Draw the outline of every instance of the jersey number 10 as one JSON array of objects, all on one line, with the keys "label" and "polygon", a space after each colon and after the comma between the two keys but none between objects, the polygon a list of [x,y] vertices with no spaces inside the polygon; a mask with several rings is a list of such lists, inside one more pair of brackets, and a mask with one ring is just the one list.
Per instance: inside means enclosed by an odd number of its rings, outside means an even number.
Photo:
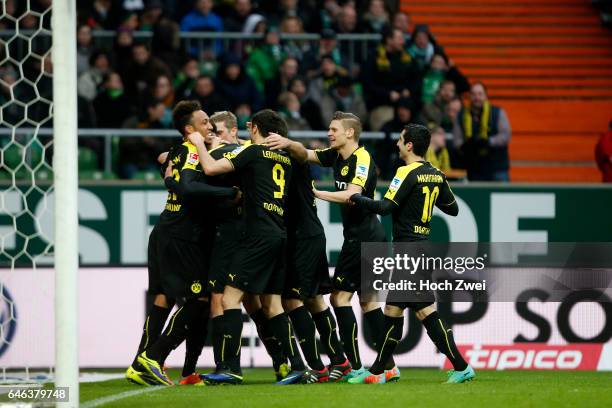
[{"label": "jersey number 10", "polygon": [[423,210],[421,220],[422,224],[431,221],[432,215],[433,207],[437,198],[439,194],[439,187],[435,186],[431,192],[429,186],[424,186],[422,189],[424,196],[425,194]]}]

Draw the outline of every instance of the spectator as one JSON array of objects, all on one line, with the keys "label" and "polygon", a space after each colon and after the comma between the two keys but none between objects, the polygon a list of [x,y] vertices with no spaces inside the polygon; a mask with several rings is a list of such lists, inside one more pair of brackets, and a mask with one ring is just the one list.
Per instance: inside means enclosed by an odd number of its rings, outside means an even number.
[{"label": "spectator", "polygon": [[432,102],[436,95],[441,83],[444,81],[447,68],[445,58],[439,54],[435,54],[432,58],[431,63],[424,76],[422,81],[421,94],[421,100],[423,104],[426,104]]},{"label": "spectator", "polygon": [[176,95],[179,100],[187,99],[192,92],[200,73],[197,59],[192,57],[187,57],[181,68],[180,72],[175,76],[173,83]]},{"label": "spectator", "polygon": [[143,12],[140,17],[139,27],[141,31],[153,31],[153,28],[157,25],[161,18],[163,12],[163,8],[162,4],[160,0],[149,0],[146,4]]},{"label": "spectator", "polygon": [[420,123],[415,118],[414,112],[415,108],[412,99],[408,98],[400,98],[397,102],[394,109],[394,118],[384,124],[380,130],[388,134],[399,132],[405,126],[412,123]]},{"label": "spectator", "polygon": [[339,69],[341,69],[343,75],[347,75],[348,71],[345,69],[349,64],[348,59],[342,54],[337,46],[336,33],[331,29],[324,29],[321,33],[318,48],[310,50],[305,54],[301,62],[300,70],[305,74],[307,78],[313,78],[319,75],[323,56],[330,55],[334,60]]},{"label": "spectator", "polygon": [[152,89],[151,95],[152,99],[160,101],[165,105],[165,114],[160,121],[163,124],[164,128],[170,128],[172,124],[172,110],[175,100],[175,95],[170,78],[164,75],[158,77]]},{"label": "spectator", "polygon": [[[293,56],[300,60],[301,60],[303,56],[309,49],[308,43],[301,40],[285,40],[282,47],[286,54]],[[302,21],[298,16],[286,16],[282,21],[280,27],[281,34],[302,34],[304,33]]]},{"label": "spectator", "polygon": [[124,92],[124,88],[123,83],[119,74],[115,72],[111,72],[104,77],[103,84],[101,90],[93,101],[93,105],[95,110],[97,126],[103,128],[120,128],[126,119],[131,115],[132,111],[131,106]]},{"label": "spectator", "polygon": [[210,114],[217,111],[228,110],[228,105],[225,101],[215,90],[215,85],[212,77],[207,75],[202,75],[197,79],[192,93],[189,98],[198,100],[202,106],[202,110]]},{"label": "spectator", "polygon": [[109,72],[110,68],[109,55],[103,51],[96,51],[91,55],[89,64],[91,68],[84,72],[79,78],[77,84],[78,95],[89,102],[93,101],[97,95],[99,87],[101,85],[105,75]]},{"label": "spectator", "polygon": [[399,157],[397,153],[396,142],[392,139],[391,134],[401,132],[404,126],[413,123],[418,123],[414,117],[415,105],[412,99],[403,97],[396,102],[394,110],[394,115],[393,119],[385,123],[380,130],[385,133],[385,138],[375,143],[375,160],[379,167],[380,175],[383,179],[388,180],[392,178],[397,167],[401,165]]},{"label": "spectator", "polygon": [[252,7],[251,0],[236,0],[231,11],[228,16],[224,19],[225,25],[225,30],[233,32],[241,32],[246,22],[252,11]]},{"label": "spectator", "polygon": [[[180,27],[181,31],[188,31],[220,32],[224,31],[224,27],[223,22],[219,16],[212,11],[213,7],[213,0],[196,0],[194,9],[181,20]],[[222,51],[222,44],[219,39],[214,42],[214,49],[217,54]],[[197,55],[197,48],[193,47],[189,49],[192,55]]]},{"label": "spectator", "polygon": [[106,29],[108,30],[116,28],[116,22],[117,12],[113,12],[111,0],[95,0],[89,4],[91,4],[88,9],[79,10],[79,14],[83,16],[84,15],[83,19],[88,26],[97,29]]},{"label": "spectator", "polygon": [[90,26],[84,25],[80,25],[77,31],[77,76],[79,76],[86,71],[89,67],[89,61],[91,56],[93,52],[92,35]]},{"label": "spectator", "polygon": [[296,58],[289,56],[284,59],[280,67],[279,74],[275,77],[265,82],[266,107],[276,109],[280,94],[287,91],[291,80],[298,74],[298,62]]},{"label": "spectator", "polygon": [[485,86],[481,82],[477,82],[472,85],[470,92],[470,103],[461,109],[455,122],[453,133],[455,147],[463,152],[464,159],[468,180],[473,181],[509,181],[509,166],[508,145],[511,135],[510,123],[505,112],[502,108],[491,104],[488,99]]},{"label": "spectator", "polygon": [[134,11],[128,11],[122,15],[119,26],[119,29],[127,30],[131,31],[135,31],[139,29],[139,23],[138,14]]},{"label": "spectator", "polygon": [[331,55],[322,56],[321,67],[321,72],[319,76],[310,81],[308,91],[310,96],[317,104],[321,105],[322,99],[330,90],[330,89],[336,85],[341,75],[340,71]]},{"label": "spectator", "polygon": [[417,26],[412,35],[412,44],[408,47],[408,51],[415,63],[417,71],[422,74],[430,64],[434,54],[444,52],[439,48],[434,45],[431,40],[431,34],[426,26]]},{"label": "spectator", "polygon": [[407,98],[412,96],[417,88],[418,80],[411,58],[404,48],[405,39],[402,33],[396,29],[389,29],[384,31],[382,41],[375,51],[368,60],[361,75],[368,107],[371,111],[369,120],[371,129],[375,131],[379,130],[383,124],[393,118],[393,105],[401,98]]},{"label": "spectator", "polygon": [[132,48],[134,44],[133,36],[131,32],[126,30],[118,30],[115,40],[113,54],[113,67],[124,79],[127,72],[129,64],[132,59]]},{"label": "spectator", "polygon": [[410,36],[411,30],[410,17],[407,13],[403,12],[398,12],[394,15],[392,23],[392,27],[399,30],[403,33],[407,40],[410,39],[411,35]]},{"label": "spectator", "polygon": [[354,113],[360,119],[363,124],[367,123],[367,110],[365,102],[362,95],[355,87],[351,78],[347,76],[340,76],[335,85],[331,87],[327,93],[323,97],[321,103],[321,111],[323,123],[327,123],[331,122],[334,112],[339,111]]},{"label": "spectator", "polygon": [[612,121],[610,121],[609,128],[607,132],[603,133],[596,146],[595,154],[597,165],[602,173],[602,181],[608,183],[612,182]]},{"label": "spectator", "polygon": [[357,34],[360,32],[357,30],[358,20],[357,13],[355,9],[354,4],[350,3],[346,3],[340,10],[337,16],[337,20],[334,29],[337,33],[344,34]]},{"label": "spectator", "polygon": [[265,82],[273,78],[277,75],[280,64],[284,60],[285,54],[280,45],[280,38],[278,32],[274,29],[269,29],[265,35],[263,43],[250,53],[246,66],[246,70],[249,75],[254,81],[258,90],[263,93]]},{"label": "spectator", "polygon": [[450,126],[450,130],[452,133],[452,125],[455,117],[449,117],[445,114],[446,110],[446,106],[454,100],[458,100],[455,90],[454,82],[445,80],[440,85],[433,100],[430,102],[425,103],[421,112],[421,121],[428,125],[432,123],[438,126],[443,126],[448,132],[448,126]]},{"label": "spectator", "polygon": [[166,64],[157,58],[152,56],[147,45],[140,43],[136,43],[132,48],[132,60],[123,79],[128,86],[126,89],[128,97],[133,103],[137,103],[146,89],[148,84],[155,83],[158,77],[164,75],[168,77],[172,76],[170,70]]},{"label": "spectator", "polygon": [[284,18],[289,17],[300,17],[300,24],[309,29],[309,32],[319,31],[320,25],[316,16],[319,11],[317,5],[313,5],[312,1],[304,0],[259,0],[259,4],[261,12],[266,15],[271,26],[281,26]]},{"label": "spectator", "polygon": [[367,10],[363,17],[363,25],[362,30],[365,32],[378,33],[382,32],[383,28],[389,25],[390,21],[389,14],[386,9],[385,4],[383,0],[370,0]]},{"label": "spectator", "polygon": [[321,115],[321,107],[308,95],[306,85],[305,79],[299,76],[291,79],[288,89],[298,97],[300,104],[300,115],[305,118],[311,129],[319,130],[324,129],[324,126]]},{"label": "spectator", "polygon": [[263,104],[263,99],[256,86],[254,81],[245,73],[238,57],[232,54],[227,54],[224,58],[219,70],[215,86],[219,91],[220,95],[225,98],[229,103],[231,107],[227,110],[234,110],[238,104],[247,104],[252,111],[257,111],[261,109]]},{"label": "spectator", "polygon": [[252,115],[252,111],[249,105],[245,104],[239,104],[234,111],[237,118],[237,125],[240,130],[246,130],[246,125]]},{"label": "spectator", "polygon": [[179,68],[178,63],[181,59],[183,53],[181,49],[180,30],[177,23],[165,17],[161,17],[157,23],[153,26],[152,49],[152,54],[156,57],[165,62],[174,73],[178,72]]},{"label": "spectator", "polygon": [[429,149],[426,151],[425,160],[446,174],[451,168],[449,152],[446,146],[446,133],[442,127],[436,126],[431,131],[431,137]]},{"label": "spectator", "polygon": [[300,109],[300,102],[296,95],[290,92],[282,92],[278,98],[279,112],[286,122],[289,130],[311,130],[311,129],[306,120],[301,116]]}]

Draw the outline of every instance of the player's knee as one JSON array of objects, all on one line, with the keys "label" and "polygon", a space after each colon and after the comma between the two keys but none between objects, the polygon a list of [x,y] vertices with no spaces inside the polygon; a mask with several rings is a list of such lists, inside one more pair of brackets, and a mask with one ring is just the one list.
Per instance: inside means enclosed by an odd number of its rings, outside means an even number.
[{"label": "player's knee", "polygon": [[161,307],[164,308],[169,308],[169,301],[166,295],[162,294],[157,294],[154,299],[154,302],[155,306]]},{"label": "player's knee", "polygon": [[397,306],[387,304],[384,309],[384,313],[386,316],[393,317],[402,317],[403,313],[403,309]]},{"label": "player's knee", "polygon": [[316,296],[316,297],[308,299],[305,300],[304,303],[309,311],[310,313],[314,314],[323,312],[324,310],[328,308],[328,307],[323,298],[321,295]]},{"label": "player's knee", "polygon": [[302,306],[304,306],[304,304],[301,300],[297,299],[282,299],[282,304],[284,311],[288,313]]},{"label": "player's knee", "polygon": [[435,305],[431,305],[427,306],[415,312],[416,318],[420,321],[422,321],[428,316],[432,313],[436,311]]},{"label": "player's knee", "polygon": [[362,310],[363,313],[367,313],[379,308],[380,308],[380,305],[378,303],[374,302],[360,302],[360,306]]},{"label": "player's knee", "polygon": [[231,309],[239,309],[240,307],[240,298],[233,296],[224,295],[222,299],[222,306],[224,310]]},{"label": "player's knee", "polygon": [[339,292],[333,292],[330,297],[330,300],[332,304],[332,306],[337,307],[350,306],[350,302],[351,300],[352,294],[347,292],[337,291]]}]

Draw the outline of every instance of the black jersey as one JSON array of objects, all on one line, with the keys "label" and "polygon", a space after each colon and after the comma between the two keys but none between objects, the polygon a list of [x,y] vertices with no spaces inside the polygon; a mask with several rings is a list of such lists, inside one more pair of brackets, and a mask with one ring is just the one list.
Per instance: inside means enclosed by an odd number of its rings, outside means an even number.
[{"label": "black jersey", "polygon": [[398,207],[392,211],[393,227],[393,241],[409,241],[427,239],[430,233],[430,224],[434,205],[442,205],[447,206],[455,203],[455,198],[443,173],[428,162],[418,161],[405,166],[399,167],[384,197],[394,202]]},{"label": "black jersey", "polygon": [[[217,223],[220,224],[227,222],[240,222],[242,213],[242,208],[239,206],[230,206],[225,203],[219,203],[216,213]],[[230,172],[216,176],[210,176],[206,178],[207,182],[214,186],[233,187],[240,187],[240,178],[238,174],[234,172]],[[241,146],[238,144],[221,144],[208,152],[216,161],[225,157],[230,158],[232,152]]]},{"label": "black jersey", "polygon": [[291,178],[292,166],[291,160],[285,151],[273,151],[261,144],[252,144],[238,147],[225,156],[232,164],[240,176],[240,184],[244,193],[243,208],[246,224],[246,231],[248,236],[258,236],[272,234],[286,236],[284,216],[285,216],[287,195]]},{"label": "black jersey", "polygon": [[[170,191],[168,194],[164,211],[161,213],[158,225],[174,237],[189,241],[200,241],[204,219],[204,211],[198,210],[197,206],[188,204],[175,192]],[[185,142],[172,148],[169,152],[167,162],[172,162],[173,168],[173,179],[179,183],[182,174],[186,171],[192,171],[197,173],[197,178],[202,177],[197,150],[195,146],[188,142]]]},{"label": "black jersey", "polygon": [[[316,155],[322,166],[333,168],[336,191],[346,190],[349,184],[354,184],[363,188],[362,195],[369,198],[374,198],[377,179],[375,164],[367,150],[362,146],[356,149],[345,161],[336,150],[331,149],[317,150]],[[341,205],[344,238],[350,240],[364,241],[375,240],[380,234],[382,227],[376,215],[364,209],[355,206]]]},{"label": "black jersey", "polygon": [[316,201],[313,190],[313,181],[308,163],[301,164],[292,159],[292,173],[288,199],[287,222],[287,228],[289,236],[298,239],[304,239],[316,236],[324,233],[323,227],[317,215]]}]

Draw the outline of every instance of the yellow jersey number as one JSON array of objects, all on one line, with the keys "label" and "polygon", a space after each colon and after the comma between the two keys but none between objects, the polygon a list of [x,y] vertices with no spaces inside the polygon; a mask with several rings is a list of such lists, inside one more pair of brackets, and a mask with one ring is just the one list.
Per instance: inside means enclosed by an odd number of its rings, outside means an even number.
[{"label": "yellow jersey number", "polygon": [[272,170],[272,176],[273,180],[279,187],[280,191],[274,191],[274,198],[278,199],[282,198],[284,194],[285,182],[285,172],[281,164],[276,163]]},{"label": "yellow jersey number", "polygon": [[425,196],[423,210],[421,220],[422,224],[431,221],[432,215],[433,207],[437,198],[439,194],[439,187],[435,186],[431,192],[428,186],[424,186],[422,189],[423,193]]}]

